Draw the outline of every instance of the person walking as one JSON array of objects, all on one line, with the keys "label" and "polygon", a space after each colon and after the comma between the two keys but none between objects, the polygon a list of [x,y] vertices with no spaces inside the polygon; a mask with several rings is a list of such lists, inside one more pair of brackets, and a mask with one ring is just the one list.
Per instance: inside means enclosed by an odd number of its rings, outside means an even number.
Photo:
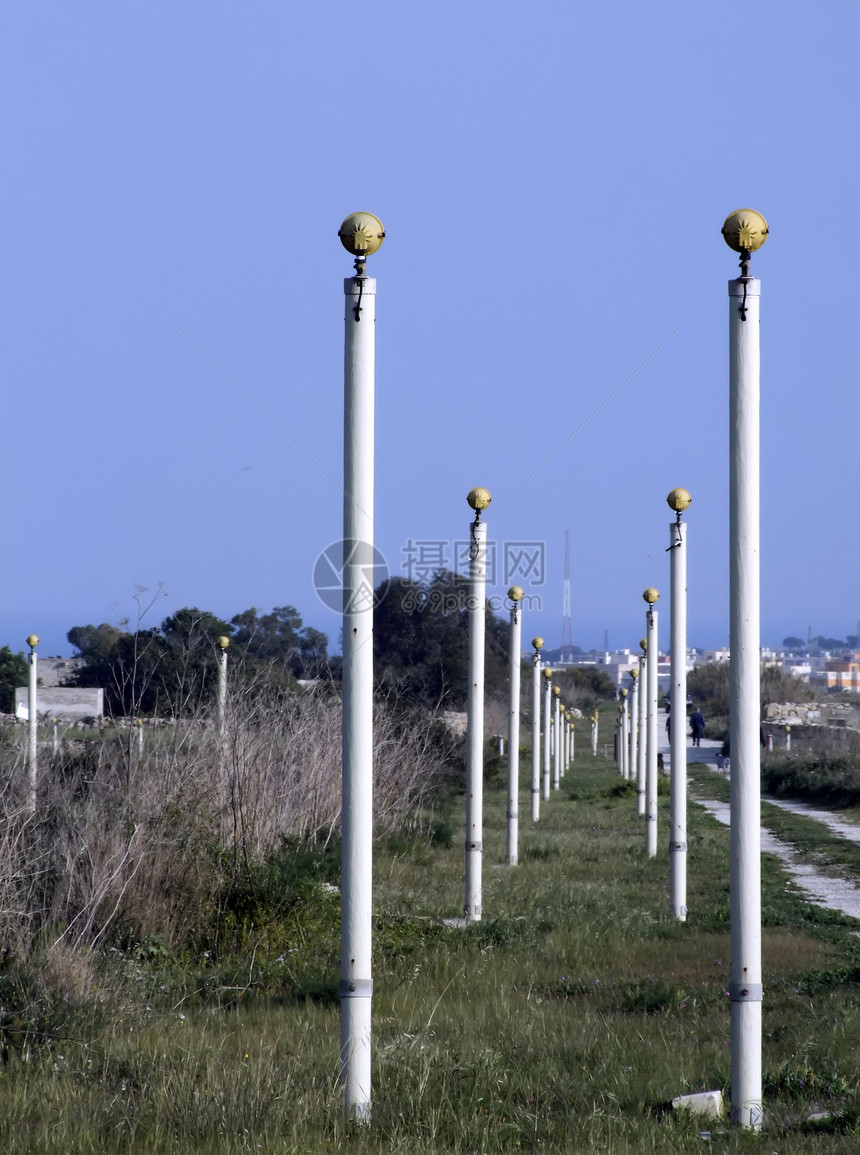
[{"label": "person walking", "polygon": [[692,735],[692,745],[695,747],[700,747],[701,741],[705,728],[705,719],[698,707],[690,716],[690,723]]}]

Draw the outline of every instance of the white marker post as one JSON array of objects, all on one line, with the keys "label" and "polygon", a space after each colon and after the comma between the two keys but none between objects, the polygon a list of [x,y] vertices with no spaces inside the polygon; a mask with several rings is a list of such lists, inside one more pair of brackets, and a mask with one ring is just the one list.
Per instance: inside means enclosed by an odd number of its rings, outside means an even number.
[{"label": "white marker post", "polygon": [[760,336],[759,327],[760,282],[749,275],[749,254],[764,243],[768,227],[759,213],[744,209],[729,216],[721,230],[728,245],[740,254],[741,276],[729,282],[730,438],[730,776],[731,1012],[731,1121],[757,1131],[762,1127],[762,1002],[760,836],[760,598],[759,521],[760,516],[759,415]]},{"label": "white marker post", "polygon": [[598,741],[599,711],[595,708],[592,713],[591,718],[591,748],[592,756],[596,757],[597,753]]},{"label": "white marker post", "polygon": [[637,789],[637,816],[644,817],[646,809],[647,745],[648,741],[647,726],[647,704],[648,698],[647,675],[647,638],[642,638],[639,643],[642,653],[639,660],[639,675],[638,682],[640,686],[638,709],[638,722],[639,730],[636,773]]},{"label": "white marker post", "polygon": [[553,789],[557,791],[560,787],[561,759],[561,735],[560,686],[553,687],[554,705],[553,752]]},{"label": "white marker post", "polygon": [[365,276],[365,261],[381,244],[385,233],[379,218],[365,212],[348,216],[338,231],[342,244],[355,258],[355,276],[345,279],[343,579],[341,968],[340,973],[341,1042],[340,1067],[347,1117],[368,1122],[371,1109],[372,903],[373,771],[373,513],[374,494],[375,279]]},{"label": "white marker post", "polygon": [[226,636],[220,636],[217,641],[220,649],[219,660],[218,695],[218,728],[219,738],[223,741],[226,731],[227,681],[227,650],[230,644],[230,639]]},{"label": "white marker post", "polygon": [[688,529],[682,522],[682,514],[691,504],[690,494],[685,489],[677,488],[669,492],[667,502],[677,515],[670,527],[670,568],[671,574],[670,639],[671,687],[670,763],[669,908],[674,917],[686,921],[687,863],[687,830],[686,677],[687,612],[686,550]]},{"label": "white marker post", "polygon": [[638,770],[639,725],[639,670],[634,669],[630,671],[631,681],[630,708],[630,736],[629,759],[629,776],[633,781],[637,780]]},{"label": "white marker post", "polygon": [[507,592],[511,602],[510,619],[509,687],[508,755],[507,778],[507,850],[506,859],[509,864],[516,865],[518,858],[518,827],[520,710],[521,632],[522,618],[520,603],[525,594],[520,586],[512,586]]},{"label": "white marker post", "polygon": [[646,614],[647,656],[647,756],[645,790],[646,852],[649,857],[657,856],[657,808],[658,774],[657,758],[658,748],[657,722],[658,684],[658,657],[657,614],[653,607],[660,595],[656,589],[650,587],[644,591],[643,596],[649,607]]},{"label": "white marker post", "polygon": [[218,658],[219,663],[218,672],[218,694],[217,698],[218,714],[217,722],[218,728],[218,769],[220,778],[224,781],[227,776],[226,721],[227,693],[227,651],[230,641],[229,637],[221,635],[218,639],[218,644],[220,651]]},{"label": "white marker post", "polygon": [[621,706],[620,710],[621,730],[622,776],[626,781],[630,776],[629,749],[629,727],[628,704],[628,692],[626,688],[622,688],[620,692],[621,694]]},{"label": "white marker post", "polygon": [[475,512],[475,518],[470,527],[468,616],[469,632],[467,722],[467,780],[466,803],[466,869],[464,914],[467,921],[480,921],[482,914],[482,836],[484,705],[486,552],[486,524],[480,520],[481,513],[491,502],[489,491],[477,486],[467,496],[468,503]]},{"label": "white marker post", "polygon": [[36,647],[39,641],[38,635],[32,634],[25,639],[30,648],[28,656],[28,740],[27,755],[28,791],[27,812],[34,817],[37,809],[37,785],[38,773],[37,760],[38,738],[37,665]]},{"label": "white marker post", "polygon": [[531,793],[531,816],[533,822],[538,822],[540,814],[540,770],[541,766],[540,719],[541,710],[540,695],[540,685],[541,667],[540,650],[544,644],[544,640],[540,637],[536,637],[531,640],[534,650],[533,659],[532,708],[532,770]]},{"label": "white marker post", "polygon": [[552,687],[551,682],[552,672],[548,667],[543,668],[544,686],[543,733],[543,800],[548,801],[550,797],[550,755],[552,735],[551,718],[551,693]]}]

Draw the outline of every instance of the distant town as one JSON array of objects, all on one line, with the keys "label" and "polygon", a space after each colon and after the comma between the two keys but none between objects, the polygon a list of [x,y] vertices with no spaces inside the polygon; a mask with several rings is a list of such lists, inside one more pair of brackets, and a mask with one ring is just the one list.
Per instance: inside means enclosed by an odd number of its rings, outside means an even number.
[{"label": "distant town", "polygon": [[[809,637],[806,642],[794,636],[785,638],[781,649],[761,648],[761,663],[763,667],[773,667],[798,678],[815,690],[860,693],[860,635],[850,635],[844,640],[822,637]],[[549,665],[577,667],[598,667],[606,673],[616,688],[629,684],[630,670],[638,668],[640,653],[629,649],[580,651],[577,647],[570,647],[565,653],[560,649],[543,651],[543,659]],[[718,649],[687,648],[687,672],[705,664],[721,664],[730,662],[730,651],[727,647]],[[658,680],[662,688],[668,686],[670,678],[670,661],[668,652],[660,651],[658,661]]]}]

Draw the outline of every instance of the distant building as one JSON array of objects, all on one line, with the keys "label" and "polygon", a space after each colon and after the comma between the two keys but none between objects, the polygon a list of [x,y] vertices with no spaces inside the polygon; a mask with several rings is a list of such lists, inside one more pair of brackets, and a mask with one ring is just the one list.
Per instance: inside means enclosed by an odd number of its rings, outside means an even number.
[{"label": "distant building", "polygon": [[860,693],[860,660],[856,656],[848,660],[826,659],[822,670],[816,671],[810,679],[813,684],[820,688],[837,691]]},{"label": "distant building", "polygon": [[[40,720],[55,718],[62,723],[69,724],[85,719],[101,719],[104,713],[104,689],[94,688],[47,686],[38,686],[37,691],[37,712]],[[15,690],[16,716],[19,720],[29,721],[28,686]],[[38,665],[41,670],[41,660]]]},{"label": "distant building", "polygon": [[706,664],[711,663],[721,664],[730,662],[730,651],[727,647],[722,649],[705,650],[702,657],[702,661]]}]

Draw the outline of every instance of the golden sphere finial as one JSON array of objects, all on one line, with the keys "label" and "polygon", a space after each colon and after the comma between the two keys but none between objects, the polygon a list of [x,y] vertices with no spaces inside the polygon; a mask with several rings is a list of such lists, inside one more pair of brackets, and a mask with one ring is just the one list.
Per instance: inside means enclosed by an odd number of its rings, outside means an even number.
[{"label": "golden sphere finial", "polygon": [[561,692],[560,687],[556,685],[556,686],[553,687],[553,694],[557,697],[559,697]]},{"label": "golden sphere finial", "polygon": [[475,487],[467,494],[467,502],[472,509],[479,513],[488,507],[492,499],[488,490],[482,487]]},{"label": "golden sphere finial", "polygon": [[386,235],[381,221],[373,214],[365,212],[356,212],[345,218],[338,231],[338,235],[344,248],[355,257],[363,258],[377,251]]},{"label": "golden sphere finial", "polygon": [[643,653],[647,652],[647,638],[641,638],[639,644],[639,645]]},{"label": "golden sphere finial", "polygon": [[544,667],[543,672],[542,670],[543,675],[546,679],[550,679],[552,676],[552,670],[548,667]]},{"label": "golden sphere finial", "polygon": [[764,244],[769,231],[765,218],[755,210],[743,208],[735,211],[727,217],[722,227],[721,232],[728,246],[736,252],[754,252]]},{"label": "golden sphere finial", "polygon": [[666,500],[670,508],[676,513],[681,513],[689,507],[692,500],[691,496],[687,490],[682,488],[674,488],[669,493]]},{"label": "golden sphere finial", "polygon": [[222,650],[226,650],[230,644],[230,638],[226,636],[222,635],[218,639],[218,644]]},{"label": "golden sphere finial", "polygon": [[35,648],[39,642],[39,636],[34,633],[27,636],[26,642],[31,648]]},{"label": "golden sphere finial", "polygon": [[656,588],[652,587],[648,587],[643,593],[643,599],[651,606],[658,601],[660,595]]},{"label": "golden sphere finial", "polygon": [[524,596],[524,589],[516,584],[508,589],[507,594],[508,598],[515,603],[517,603],[522,600]]},{"label": "golden sphere finial", "polygon": [[531,643],[535,650],[539,651],[544,645],[544,639],[538,636],[533,638]]}]

